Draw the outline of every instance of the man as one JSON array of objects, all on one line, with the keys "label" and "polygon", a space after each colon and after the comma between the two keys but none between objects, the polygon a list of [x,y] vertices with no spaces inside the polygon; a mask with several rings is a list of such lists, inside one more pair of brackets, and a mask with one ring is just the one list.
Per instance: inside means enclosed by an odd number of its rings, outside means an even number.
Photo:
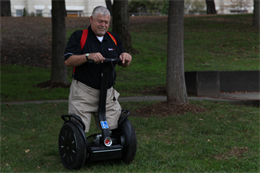
[{"label": "man", "polygon": [[[98,6],[93,11],[90,20],[91,25],[88,28],[88,33],[86,42],[82,49],[80,44],[83,31],[75,31],[71,36],[67,45],[64,56],[65,60],[65,65],[68,67],[76,67],[75,69],[74,78],[71,85],[69,99],[69,114],[75,114],[81,117],[86,127],[85,132],[88,132],[91,120],[91,115],[97,112],[99,99],[100,79],[100,75],[102,71],[102,65],[104,58],[112,58],[119,57],[122,61],[121,67],[127,67],[131,62],[132,58],[130,54],[126,53],[118,36],[113,33],[108,33],[107,31],[109,27],[110,19],[110,13],[106,7]],[[107,122],[110,130],[117,128],[118,123],[117,122],[121,113],[121,107],[117,99],[120,95],[113,87],[116,77],[114,70],[109,73],[110,76],[108,84],[106,108],[106,112]],[[100,126],[97,115],[95,115],[96,124],[99,128]],[[88,60],[93,60],[95,63],[89,63]]]}]

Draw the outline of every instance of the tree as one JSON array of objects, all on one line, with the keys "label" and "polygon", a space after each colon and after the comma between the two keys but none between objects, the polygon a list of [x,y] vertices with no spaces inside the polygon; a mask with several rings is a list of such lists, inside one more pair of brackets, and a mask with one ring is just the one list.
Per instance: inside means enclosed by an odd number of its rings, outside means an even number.
[{"label": "tree", "polygon": [[257,29],[260,29],[260,0],[254,0],[254,12],[253,23],[253,27]]},{"label": "tree", "polygon": [[107,8],[110,12],[111,16],[113,16],[113,9],[112,11],[113,7],[111,0],[105,0]]},{"label": "tree", "polygon": [[162,7],[161,14],[168,15],[169,9],[169,1],[167,0],[163,0],[163,2],[164,2]]},{"label": "tree", "polygon": [[113,32],[117,34],[120,38],[122,42],[125,49],[130,53],[134,53],[136,52],[133,48],[131,42],[131,37],[129,23],[129,17],[128,4],[128,0],[114,0],[113,7],[113,26],[112,28]]},{"label": "tree", "polygon": [[168,26],[168,30],[167,65],[167,72],[166,76],[167,80],[166,82],[167,100],[168,103],[173,104],[189,103],[187,94],[185,81],[184,74],[184,61],[183,36],[184,14],[184,0],[170,0],[169,3]]},{"label": "tree", "polygon": [[[129,3],[129,9],[130,13],[139,13],[140,16],[140,13],[155,13],[168,14],[168,9],[167,9],[168,3],[168,0],[141,0],[143,1],[137,0],[131,0]],[[166,8],[167,10],[166,12]]]},{"label": "tree", "polygon": [[[205,13],[205,9],[204,11],[205,8],[205,4],[206,6],[205,1],[199,0],[192,0],[192,3],[190,4],[191,8],[189,10],[190,13]],[[184,9],[186,4],[185,2]]]},{"label": "tree", "polygon": [[143,13],[148,13],[147,7],[147,3],[148,5],[149,1],[143,1],[135,0],[131,0],[129,4],[129,9],[130,13],[140,13],[138,14]]},{"label": "tree", "polygon": [[62,83],[66,84],[68,83],[67,76],[67,68],[64,63],[64,52],[66,44],[66,36],[65,19],[66,13],[65,4],[65,0],[61,0],[57,1],[58,0],[52,0],[52,56],[51,77],[51,83]]},{"label": "tree", "polygon": [[1,0],[1,4],[0,2],[1,8],[1,16],[11,16],[11,10],[10,5],[11,7],[10,2],[10,0]]},{"label": "tree", "polygon": [[206,0],[207,12],[207,14],[216,14],[216,12],[214,0]]}]

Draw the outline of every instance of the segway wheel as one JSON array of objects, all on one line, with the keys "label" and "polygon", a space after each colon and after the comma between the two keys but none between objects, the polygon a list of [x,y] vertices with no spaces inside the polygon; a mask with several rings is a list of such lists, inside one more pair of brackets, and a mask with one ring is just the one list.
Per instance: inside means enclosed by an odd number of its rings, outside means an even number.
[{"label": "segway wheel", "polygon": [[64,166],[68,169],[80,169],[84,164],[86,159],[87,151],[86,146],[84,142],[84,139],[75,125],[70,122],[66,122],[62,127],[60,131],[59,138],[59,151],[61,160]]},{"label": "segway wheel", "polygon": [[137,146],[137,141],[135,131],[131,123],[131,136],[129,145],[124,149],[124,154],[122,158],[123,162],[127,164],[130,164],[134,159],[136,154]]}]

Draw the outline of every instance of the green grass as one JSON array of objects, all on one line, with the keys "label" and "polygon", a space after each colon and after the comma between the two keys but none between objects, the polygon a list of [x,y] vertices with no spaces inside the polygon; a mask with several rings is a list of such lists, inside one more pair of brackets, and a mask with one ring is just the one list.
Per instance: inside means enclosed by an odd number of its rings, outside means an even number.
[{"label": "green grass", "polygon": [[[203,107],[210,110],[208,112],[196,114],[189,113],[182,115],[173,115],[163,118],[154,114],[150,117],[130,116],[130,119],[136,131],[138,146],[136,157],[131,165],[126,165],[122,162],[108,161],[86,163],[80,172],[259,172],[259,108],[246,106],[240,106],[230,105],[229,103],[197,102],[192,101],[192,104]],[[58,151],[58,135],[62,125],[62,121],[60,115],[67,113],[67,104],[43,103],[45,104],[8,105],[1,105],[1,159],[0,168],[1,172],[68,172],[61,164]],[[123,108],[131,110],[134,114],[134,110],[146,105],[152,104],[154,102],[129,102],[127,103],[122,103]],[[95,130],[95,124],[92,120],[91,129],[92,134]]]},{"label": "green grass", "polygon": [[[185,58],[185,71],[210,70],[228,71],[235,70],[259,70],[259,32],[251,28],[251,22],[250,17],[253,15],[249,15],[235,16],[231,15],[232,16],[207,17],[197,18],[198,19],[187,18],[185,21],[185,26],[184,36]],[[212,20],[207,20],[210,18]]]},{"label": "green grass", "polygon": [[[250,70],[259,70],[259,32],[251,28],[252,24],[253,14],[248,15],[233,15],[223,16],[225,15],[202,17],[185,17],[184,22],[184,49],[185,71],[210,71],[214,70],[223,71]],[[132,64],[127,68],[117,67],[117,79],[115,87],[123,96],[142,95],[141,91],[145,88],[152,89],[161,86],[165,86],[166,82],[167,41],[167,22],[161,22],[161,23],[138,26],[131,27],[132,45],[140,54],[134,54]],[[35,87],[36,84],[50,80],[50,68],[39,68],[13,65],[7,66],[1,65],[1,80],[2,85],[1,92],[1,101],[8,101],[58,99],[67,99],[69,91],[68,89],[49,89],[41,90]],[[67,40],[72,33],[78,29],[72,29],[67,31]],[[69,68],[68,76],[71,81],[71,68]]]},{"label": "green grass", "polygon": [[51,68],[40,68],[27,66],[13,65],[1,66],[1,101],[8,101],[31,100],[37,100],[60,99],[68,99],[69,89],[64,89],[60,88],[52,89],[48,88],[44,89],[37,88],[36,85],[42,82],[50,80],[50,74]]}]

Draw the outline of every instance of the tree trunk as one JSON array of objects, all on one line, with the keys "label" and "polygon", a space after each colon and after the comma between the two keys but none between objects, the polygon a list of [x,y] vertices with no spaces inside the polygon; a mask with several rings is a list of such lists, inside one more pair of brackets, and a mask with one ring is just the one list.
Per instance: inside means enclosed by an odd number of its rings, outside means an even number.
[{"label": "tree trunk", "polygon": [[113,7],[111,0],[105,0],[107,8],[110,12],[110,15],[113,16],[113,10],[111,9],[113,9],[112,5]]},{"label": "tree trunk", "polygon": [[51,82],[54,83],[68,83],[67,76],[67,68],[64,63],[64,52],[66,44],[66,38],[65,17],[66,13],[65,4],[65,0],[61,0],[57,1],[56,0],[52,0],[52,56],[51,77]]},{"label": "tree trunk", "polygon": [[253,27],[259,30],[260,28],[260,10],[259,12],[260,8],[260,0],[254,0],[254,12],[253,23]]},{"label": "tree trunk", "polygon": [[216,12],[214,0],[206,0],[207,12],[207,14],[216,14]]},{"label": "tree trunk", "polygon": [[170,104],[174,104],[189,103],[187,94],[185,81],[184,74],[184,57],[183,40],[184,8],[184,0],[172,1],[170,0],[169,3],[168,26],[168,36],[167,59],[167,79],[166,84],[167,96],[167,100]]},{"label": "tree trunk", "polygon": [[126,51],[130,53],[135,53],[135,51],[132,46],[131,41],[131,37],[129,25],[129,17],[128,4],[128,0],[114,0],[113,7],[113,32],[117,34],[120,38]]},{"label": "tree trunk", "polygon": [[10,0],[4,0],[6,1],[1,1],[0,6],[1,4],[1,16],[11,16],[11,10],[10,5],[11,7]]}]

